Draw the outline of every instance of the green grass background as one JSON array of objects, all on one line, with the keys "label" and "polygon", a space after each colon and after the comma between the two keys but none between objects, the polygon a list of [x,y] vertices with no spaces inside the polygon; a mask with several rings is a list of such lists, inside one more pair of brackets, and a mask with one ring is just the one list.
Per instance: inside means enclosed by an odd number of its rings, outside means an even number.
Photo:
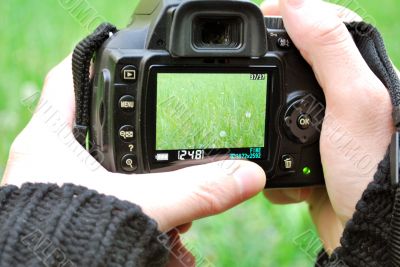
[{"label": "green grass background", "polygon": [[201,74],[183,73],[179,74],[159,73],[157,84],[157,109],[156,150],[194,149],[205,148],[224,148],[263,147],[264,143],[267,77],[263,80],[250,80],[250,74],[225,74],[205,73]]},{"label": "green grass background", "polygon": [[[29,111],[21,105],[21,99],[32,94],[36,90],[40,90],[45,76],[49,69],[62,60],[73,48],[77,41],[88,34],[88,29],[84,26],[59,4],[69,2],[64,0],[0,0],[0,72],[0,173],[4,170],[9,148],[12,141],[27,123],[31,115]],[[183,237],[185,242],[204,262],[210,262],[217,266],[313,266],[313,259],[319,246],[305,205],[275,206],[270,204],[259,196],[222,215],[195,222],[192,231]],[[400,65],[400,52],[398,40],[400,25],[398,0],[353,0],[350,7],[373,18],[383,34],[390,54],[395,64]],[[100,15],[120,28],[125,26],[137,1],[131,0],[108,1],[104,0],[87,0],[78,2],[91,5]],[[349,3],[349,1],[336,0],[337,3]]]}]

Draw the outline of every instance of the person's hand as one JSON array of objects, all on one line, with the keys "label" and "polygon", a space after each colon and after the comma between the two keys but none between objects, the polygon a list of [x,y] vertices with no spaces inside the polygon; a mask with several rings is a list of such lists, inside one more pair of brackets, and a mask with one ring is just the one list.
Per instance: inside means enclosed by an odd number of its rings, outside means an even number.
[{"label": "person's hand", "polygon": [[[263,171],[258,165],[244,161],[224,161],[188,168],[166,173],[139,175],[126,175],[106,172],[77,142],[73,137],[72,132],[75,105],[71,69],[71,57],[67,58],[50,72],[46,80],[40,101],[31,120],[28,125],[16,139],[12,146],[9,159],[2,182],[4,184],[13,184],[19,186],[25,182],[38,183],[55,183],[61,185],[65,183],[71,183],[88,187],[102,193],[115,196],[121,199],[140,205],[145,213],[157,221],[160,231],[164,232],[181,225],[186,225],[179,230],[187,230],[189,223],[196,219],[222,212],[262,191],[265,184],[265,175]],[[32,106],[37,94],[23,100],[22,104],[27,108],[36,109]]]},{"label": "person's hand", "polygon": [[278,2],[267,2],[262,5],[263,12],[267,15],[282,15],[285,26],[292,40],[303,56],[312,67],[318,81],[324,92],[326,99],[326,114],[321,133],[320,144],[321,157],[326,185],[326,189],[312,189],[274,190],[266,191],[265,195],[274,203],[292,203],[307,200],[310,204],[311,213],[327,252],[338,246],[343,226],[351,217],[354,212],[356,203],[361,197],[362,193],[373,178],[377,165],[383,158],[393,131],[391,116],[392,109],[390,99],[386,88],[370,69],[362,57],[342,21],[347,20],[359,20],[360,18],[349,10],[317,0],[282,0]]}]

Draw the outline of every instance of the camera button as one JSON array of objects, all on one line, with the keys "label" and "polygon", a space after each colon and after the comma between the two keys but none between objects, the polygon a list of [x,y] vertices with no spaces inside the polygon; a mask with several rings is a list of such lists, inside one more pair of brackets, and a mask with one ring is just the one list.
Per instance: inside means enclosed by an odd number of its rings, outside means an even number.
[{"label": "camera button", "polygon": [[277,43],[278,47],[285,49],[287,49],[291,47],[291,42],[289,38],[281,37],[277,39]]},{"label": "camera button", "polygon": [[312,119],[310,115],[308,114],[302,114],[298,117],[297,122],[297,124],[300,129],[304,130],[308,129],[311,125],[312,123]]},{"label": "camera button", "polygon": [[285,113],[283,118],[286,131],[288,137],[293,141],[297,143],[306,144],[310,144],[315,142],[318,140],[320,131],[321,123],[323,119],[325,106],[321,105],[311,104],[312,102],[301,99],[296,100],[290,104]]},{"label": "camera button", "polygon": [[134,141],[135,134],[134,133],[134,127],[130,125],[126,125],[122,127],[121,127],[119,131],[119,136],[122,141],[128,143],[130,143]]},{"label": "camera button", "polygon": [[121,79],[127,82],[135,82],[137,79],[137,69],[136,67],[132,65],[128,65],[123,68],[121,72]]},{"label": "camera button", "polygon": [[134,97],[129,95],[124,95],[126,96],[121,97],[119,101],[119,109],[124,112],[129,113],[133,113],[135,109],[135,101]]},{"label": "camera button", "polygon": [[295,169],[295,160],[293,156],[288,154],[284,154],[286,155],[282,155],[280,165],[281,169],[285,171],[291,171]]},{"label": "camera button", "polygon": [[123,156],[121,160],[121,166],[124,171],[129,172],[133,172],[137,170],[137,165],[136,156],[131,154],[126,154],[128,155]]}]

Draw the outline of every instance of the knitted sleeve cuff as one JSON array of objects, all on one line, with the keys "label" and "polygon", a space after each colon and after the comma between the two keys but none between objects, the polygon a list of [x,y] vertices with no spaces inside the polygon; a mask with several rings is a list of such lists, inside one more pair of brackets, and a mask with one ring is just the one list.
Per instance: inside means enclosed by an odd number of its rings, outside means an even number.
[{"label": "knitted sleeve cuff", "polygon": [[341,239],[341,246],[334,251],[329,260],[325,256],[317,262],[316,266],[349,266],[353,267],[366,266],[390,266],[389,248],[390,238],[390,227],[392,212],[395,196],[395,187],[390,184],[390,162],[388,153],[380,163],[374,177],[374,181],[370,183],[364,192],[361,199],[356,206],[356,210],[351,220],[347,223]]},{"label": "knitted sleeve cuff", "polygon": [[164,266],[168,259],[167,236],[158,231],[156,222],[144,214],[139,206],[125,201],[121,201],[114,197],[103,195],[83,187],[67,184],[61,187],[51,184],[24,184],[20,189],[14,186],[5,186],[0,188],[0,266],[144,266]]}]

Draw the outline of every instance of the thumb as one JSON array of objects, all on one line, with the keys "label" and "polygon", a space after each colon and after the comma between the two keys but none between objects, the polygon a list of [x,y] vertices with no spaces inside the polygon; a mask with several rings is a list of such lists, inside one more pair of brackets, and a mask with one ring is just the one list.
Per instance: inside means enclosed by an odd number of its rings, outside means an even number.
[{"label": "thumb", "polygon": [[278,16],[280,15],[279,6],[279,0],[266,0],[261,3],[260,8],[265,16]]},{"label": "thumb", "polygon": [[282,0],[280,3],[280,10],[284,20],[285,26],[294,43],[304,57],[312,67],[317,78],[320,84],[323,89],[328,102],[332,99],[339,97],[344,100],[345,105],[354,100],[354,95],[349,93],[356,83],[358,88],[382,88],[382,85],[369,68],[360,53],[346,27],[334,9],[320,0]]},{"label": "thumb", "polygon": [[[163,231],[167,231],[175,227],[192,221],[201,218],[220,213],[238,204],[262,191],[265,185],[266,178],[263,170],[257,165],[253,163],[245,161],[236,161],[227,160],[188,168],[168,173],[154,174],[158,176],[154,178],[150,184],[158,184],[156,191],[161,190],[158,192],[154,192],[152,199],[148,199],[153,203],[142,203],[143,210],[159,223],[159,228]],[[154,194],[158,194],[157,201],[154,201]]]}]

